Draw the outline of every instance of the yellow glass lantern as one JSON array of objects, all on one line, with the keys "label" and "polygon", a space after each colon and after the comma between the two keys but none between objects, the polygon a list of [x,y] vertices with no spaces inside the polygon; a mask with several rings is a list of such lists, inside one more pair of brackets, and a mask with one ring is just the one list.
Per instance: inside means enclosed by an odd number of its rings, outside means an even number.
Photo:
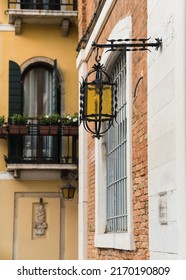
[{"label": "yellow glass lantern", "polygon": [[80,92],[81,93],[80,100],[80,120],[83,124],[86,130],[93,135],[93,137],[100,139],[103,135],[113,124],[113,122],[116,117],[117,102],[116,89],[116,83],[111,82],[111,80],[109,76],[105,70],[104,66],[97,61],[97,64],[94,65],[91,70],[83,81],[81,85]]}]

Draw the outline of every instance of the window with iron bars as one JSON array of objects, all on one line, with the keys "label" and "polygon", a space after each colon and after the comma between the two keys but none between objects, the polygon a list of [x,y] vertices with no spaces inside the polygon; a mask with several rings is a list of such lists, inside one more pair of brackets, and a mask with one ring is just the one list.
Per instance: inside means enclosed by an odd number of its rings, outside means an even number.
[{"label": "window with iron bars", "polygon": [[127,121],[126,108],[127,104],[126,97],[126,53],[122,52],[117,59],[112,70],[111,77],[112,75],[113,80],[117,82],[118,86],[117,85],[118,104],[117,123],[113,124],[115,125],[109,129],[106,135],[106,165],[107,181],[106,196],[107,194],[106,217],[107,221],[106,226],[106,232],[123,232],[127,231]]}]

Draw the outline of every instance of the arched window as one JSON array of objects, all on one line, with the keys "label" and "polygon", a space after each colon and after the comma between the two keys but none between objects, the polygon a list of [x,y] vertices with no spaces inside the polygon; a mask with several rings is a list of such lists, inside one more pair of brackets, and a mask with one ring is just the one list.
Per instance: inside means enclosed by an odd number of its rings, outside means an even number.
[{"label": "arched window", "polygon": [[[132,113],[131,76],[132,72],[131,63],[131,52],[123,52],[105,52],[102,56],[101,62],[104,64],[111,75],[113,79],[117,81],[117,95],[118,99],[117,116],[117,122],[109,129],[105,135],[105,137],[96,142],[95,152],[96,156],[95,173],[95,187],[96,191],[95,202],[95,218],[96,222],[95,233],[95,246],[101,248],[112,248],[126,250],[135,250],[133,235],[132,218],[132,169],[131,171],[132,162],[131,143],[132,139],[131,135],[132,127]],[[130,38],[132,28],[131,23],[131,17],[126,17],[116,25],[110,34],[109,39],[114,38],[122,38],[120,37]]]},{"label": "arched window", "polygon": [[[60,113],[59,108],[59,98],[57,74],[55,78],[54,69],[50,66],[46,64],[40,63],[36,63],[26,70],[22,77],[23,89],[23,113],[29,117],[29,118],[33,118],[33,125],[35,121],[37,124],[37,119],[42,115],[49,115],[55,113]],[[56,137],[48,136],[41,137],[34,135],[33,131],[33,135],[25,136],[23,146],[23,158],[30,160],[34,158],[40,159],[41,162],[43,159],[53,161],[54,158],[56,158],[59,147],[58,146]]]},{"label": "arched window", "polygon": [[21,137],[21,139],[15,138],[15,141],[10,141],[9,146],[9,154],[19,156],[21,161],[28,162],[41,162],[45,161],[58,162],[60,157],[60,142],[57,136],[44,136],[40,137],[38,130],[38,120],[41,116],[56,113],[60,114],[60,94],[59,81],[57,73],[57,63],[55,59],[52,65],[42,62],[35,62],[28,66],[22,73],[18,64],[10,60],[9,69],[10,67],[9,84],[9,114],[10,118],[14,113],[28,115],[31,130],[28,136]]},{"label": "arched window", "polygon": [[56,88],[54,84],[58,83],[53,76],[54,76],[52,67],[47,65],[41,64],[34,64],[31,68],[27,69],[23,75],[22,81],[23,83],[23,113],[30,117],[38,117],[44,114],[50,114],[59,112],[59,105],[58,107],[59,100]]},{"label": "arched window", "polygon": [[118,103],[117,124],[112,127],[108,131],[106,135],[106,170],[107,178],[106,182],[107,196],[107,203],[106,220],[107,218],[106,231],[109,232],[120,232],[127,231],[127,215],[128,217],[127,208],[127,115],[126,110],[127,110],[126,87],[126,54],[127,53],[123,52],[116,61],[112,70],[112,76],[114,81],[117,81],[118,86],[117,91],[118,99]]}]

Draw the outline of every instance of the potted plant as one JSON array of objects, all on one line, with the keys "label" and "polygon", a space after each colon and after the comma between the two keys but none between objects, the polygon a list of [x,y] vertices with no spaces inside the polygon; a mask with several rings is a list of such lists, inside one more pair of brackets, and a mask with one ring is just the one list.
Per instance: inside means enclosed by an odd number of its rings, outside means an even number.
[{"label": "potted plant", "polygon": [[4,115],[2,116],[0,116],[0,138],[6,138],[7,134],[7,125],[5,125],[5,119]]},{"label": "potted plant", "polygon": [[15,134],[24,135],[28,135],[29,133],[29,128],[27,124],[28,118],[28,117],[23,114],[24,115],[20,114],[13,114],[9,119],[9,134],[17,135]]},{"label": "potted plant", "polygon": [[78,113],[73,114],[75,115],[68,115],[70,114],[64,115],[61,117],[62,128],[62,132],[64,136],[77,136],[78,134]]},{"label": "potted plant", "polygon": [[40,117],[39,122],[39,131],[40,135],[57,135],[59,131],[60,118],[59,114],[53,113],[55,114],[48,115],[44,115]]},{"label": "potted plant", "polygon": [[3,116],[0,116],[0,125],[4,124],[5,120],[4,114]]}]

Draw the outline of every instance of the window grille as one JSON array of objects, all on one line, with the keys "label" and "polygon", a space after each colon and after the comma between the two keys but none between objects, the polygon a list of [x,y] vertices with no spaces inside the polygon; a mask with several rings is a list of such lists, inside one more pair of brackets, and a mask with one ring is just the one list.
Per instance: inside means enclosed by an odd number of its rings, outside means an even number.
[{"label": "window grille", "polygon": [[117,88],[118,100],[118,104],[117,123],[112,127],[108,131],[106,135],[106,156],[107,186],[107,213],[106,217],[107,219],[106,232],[122,232],[127,231],[127,121],[126,108],[127,104],[126,97],[126,56],[125,52],[121,53],[113,67],[111,75],[114,81],[117,81],[118,86]]}]

